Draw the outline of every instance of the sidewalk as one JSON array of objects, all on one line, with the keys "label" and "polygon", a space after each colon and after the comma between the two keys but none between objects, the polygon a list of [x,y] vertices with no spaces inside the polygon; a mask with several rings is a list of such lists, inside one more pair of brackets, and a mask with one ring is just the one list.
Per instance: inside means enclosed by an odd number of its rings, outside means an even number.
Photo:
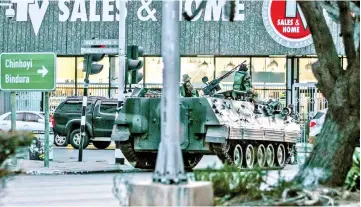
[{"label": "sidewalk", "polygon": [[95,162],[93,161],[89,161],[77,162],[79,161],[62,162],[50,161],[50,165],[48,168],[44,167],[44,161],[22,159],[18,160],[14,162],[9,161],[8,166],[10,171],[17,172],[21,171],[23,173],[29,175],[52,175],[75,174],[79,174],[102,173],[111,173],[122,172],[126,173],[133,172],[146,172],[148,171],[135,168],[129,165],[122,165],[109,163],[105,161],[99,161]]}]

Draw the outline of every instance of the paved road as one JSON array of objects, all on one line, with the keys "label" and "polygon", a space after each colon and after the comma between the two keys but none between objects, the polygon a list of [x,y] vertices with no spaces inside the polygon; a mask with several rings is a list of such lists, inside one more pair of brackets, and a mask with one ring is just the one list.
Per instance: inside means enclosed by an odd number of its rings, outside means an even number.
[{"label": "paved road", "polygon": [[[74,175],[37,176],[33,176],[25,175],[17,176],[7,182],[7,185],[4,191],[2,202],[4,206],[109,206],[119,206],[119,202],[113,193],[114,184],[114,180],[117,181],[121,178],[132,182],[141,181],[151,181],[151,177],[152,173],[135,173],[129,174],[125,173],[123,174],[96,174]],[[297,172],[297,166],[290,166],[281,171],[281,176],[283,176],[287,179],[291,179]],[[268,181],[269,184],[273,184],[277,182],[278,172],[276,171],[269,172]],[[125,196],[125,190],[119,193],[121,197]]]},{"label": "paved road", "polygon": [[[109,163],[114,163],[114,150],[111,149],[107,150],[89,149],[85,149],[83,152],[83,160],[86,161],[92,161],[96,162],[105,161]],[[55,147],[54,150],[54,156],[53,160],[56,162],[69,162],[69,161],[73,162],[77,160],[78,158],[78,150],[66,148]],[[223,166],[220,160],[215,156],[204,156],[200,163],[198,164],[196,168],[206,168],[207,166],[211,166],[215,165],[217,167]],[[127,161],[126,164],[130,164]]]},{"label": "paved road", "polygon": [[[142,181],[151,181],[151,177],[152,173],[125,173],[121,174],[95,174],[73,175],[34,176],[24,175],[14,177],[7,182],[7,187],[1,192],[3,206],[119,206],[119,202],[113,193],[114,184],[114,180],[119,180],[119,178],[133,182]],[[89,161],[108,161],[110,163],[114,161],[114,150],[106,150],[86,149],[84,152],[84,160]],[[78,155],[78,151],[73,149],[61,148],[54,148],[54,161],[59,162],[67,162],[76,160]],[[204,156],[197,168],[204,168],[207,166],[216,165],[217,168],[222,165],[217,156]],[[298,171],[298,166],[287,166],[281,172],[281,176],[291,180]],[[278,178],[278,171],[270,171],[268,175],[267,181],[270,185],[276,183]]]}]

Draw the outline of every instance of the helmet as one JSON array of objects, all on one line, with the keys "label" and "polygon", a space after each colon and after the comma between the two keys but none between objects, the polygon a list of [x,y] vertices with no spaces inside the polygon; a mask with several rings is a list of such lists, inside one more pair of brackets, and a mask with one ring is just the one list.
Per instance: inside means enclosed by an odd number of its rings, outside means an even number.
[{"label": "helmet", "polygon": [[185,82],[192,80],[191,79],[189,75],[188,74],[184,74],[182,77],[182,81]]},{"label": "helmet", "polygon": [[248,71],[247,65],[245,64],[241,64],[238,71]]}]

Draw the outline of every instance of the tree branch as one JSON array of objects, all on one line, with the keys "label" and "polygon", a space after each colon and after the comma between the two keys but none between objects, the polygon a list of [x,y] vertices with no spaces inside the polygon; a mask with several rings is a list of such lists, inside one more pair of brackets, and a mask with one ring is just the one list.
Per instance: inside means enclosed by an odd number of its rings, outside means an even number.
[{"label": "tree branch", "polygon": [[351,12],[349,6],[349,2],[345,1],[338,1],[338,4],[340,12],[340,17],[341,35],[343,39],[344,46],[347,59],[348,63],[351,63],[356,57],[356,52],[354,42],[354,21],[351,15]]},{"label": "tree branch", "polygon": [[316,77],[319,83],[319,87],[323,89],[322,91],[326,98],[326,99],[331,98],[332,91],[335,84],[336,80],[342,73],[341,66],[333,39],[324,17],[322,8],[318,2],[298,0],[298,2],[305,16],[307,22],[310,28],[314,44],[315,49],[318,57],[318,62],[317,66],[313,70]]}]

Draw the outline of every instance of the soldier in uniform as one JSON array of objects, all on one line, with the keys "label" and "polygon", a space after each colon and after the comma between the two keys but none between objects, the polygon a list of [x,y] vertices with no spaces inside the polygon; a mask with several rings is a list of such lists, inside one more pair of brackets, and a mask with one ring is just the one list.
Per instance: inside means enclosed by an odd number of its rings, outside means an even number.
[{"label": "soldier in uniform", "polygon": [[184,74],[182,77],[183,84],[182,85],[181,92],[183,97],[191,97],[195,96],[194,88],[193,87],[190,81],[191,79],[189,75],[188,74]]},{"label": "soldier in uniform", "polygon": [[235,90],[234,94],[233,92],[233,96],[235,99],[238,95],[237,91],[241,92],[239,93],[250,94],[251,96],[251,101],[254,103],[255,107],[254,113],[258,114],[262,114],[263,113],[259,110],[257,101],[258,99],[258,93],[254,91],[253,87],[252,86],[250,73],[249,75],[247,65],[243,64],[239,67],[239,69],[235,74],[234,79],[233,90]]},{"label": "soldier in uniform", "polygon": [[266,113],[269,117],[270,116],[274,115],[275,111],[279,111],[280,109],[280,105],[279,101],[275,100],[272,98],[270,99],[269,100],[266,105]]},{"label": "soldier in uniform", "polygon": [[288,107],[289,108],[291,109],[290,116],[291,118],[297,121],[298,121],[299,118],[296,112],[295,113],[294,105],[293,104],[289,104]]}]

